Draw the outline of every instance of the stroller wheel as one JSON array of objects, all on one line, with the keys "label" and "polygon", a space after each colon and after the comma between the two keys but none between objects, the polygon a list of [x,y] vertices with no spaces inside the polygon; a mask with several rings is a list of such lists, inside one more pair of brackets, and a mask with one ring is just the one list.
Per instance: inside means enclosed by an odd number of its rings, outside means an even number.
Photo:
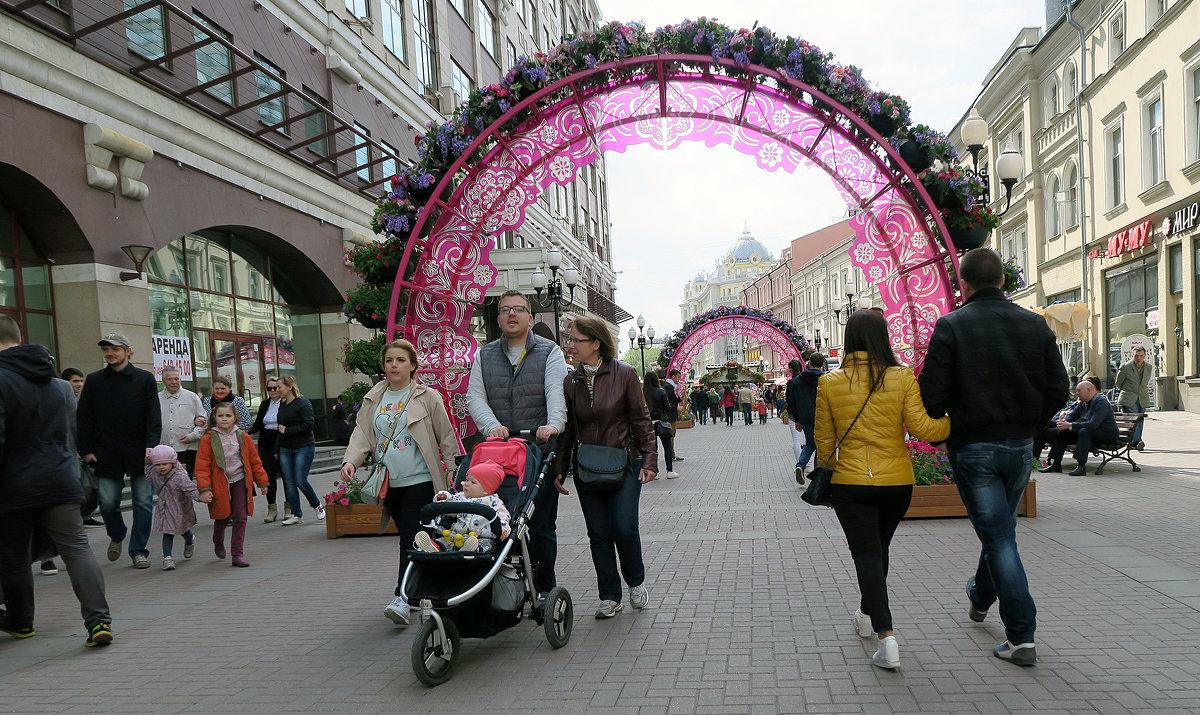
[{"label": "stroller wheel", "polygon": [[573,626],[573,605],[569,592],[561,587],[555,587],[547,595],[543,603],[543,625],[548,642],[555,649],[561,648],[568,643]]},{"label": "stroller wheel", "polygon": [[439,628],[439,619],[431,618],[423,623],[412,645],[411,660],[414,673],[421,682],[430,687],[442,684],[450,678],[456,664],[461,641],[456,627],[450,619],[441,618],[441,628]]}]

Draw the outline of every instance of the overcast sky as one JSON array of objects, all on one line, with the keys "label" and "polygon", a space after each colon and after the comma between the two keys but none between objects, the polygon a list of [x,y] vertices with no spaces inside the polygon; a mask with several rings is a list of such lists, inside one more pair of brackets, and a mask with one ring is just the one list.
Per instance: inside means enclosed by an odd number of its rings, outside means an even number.
[{"label": "overcast sky", "polygon": [[[723,146],[710,149],[699,143],[687,143],[668,152],[645,145],[607,155],[614,269],[618,271],[616,302],[635,316],[643,313],[660,336],[679,328],[683,286],[701,270],[708,272],[747,227],[776,257],[793,239],[841,219],[846,209],[827,176],[818,169],[801,169],[795,174],[761,171],[752,159]],[[874,0],[834,3],[822,0],[598,0],[606,20],[642,20],[650,30],[688,18],[711,16],[733,27],[751,27],[756,20],[780,36],[795,35],[835,53],[837,62],[859,66],[873,87],[900,94],[911,104],[914,121],[947,131],[965,114],[982,87],[982,80],[1022,27],[1044,25],[1044,0],[998,0],[988,3],[936,0],[914,3]]]}]

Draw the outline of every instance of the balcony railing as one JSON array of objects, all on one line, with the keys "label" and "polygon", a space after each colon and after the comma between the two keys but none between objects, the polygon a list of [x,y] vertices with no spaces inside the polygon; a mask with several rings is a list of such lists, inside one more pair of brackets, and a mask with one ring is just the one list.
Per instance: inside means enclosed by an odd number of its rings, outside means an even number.
[{"label": "balcony railing", "polygon": [[587,286],[588,311],[614,324],[618,324],[630,320],[633,316],[615,303],[601,292],[591,286]]},{"label": "balcony railing", "polygon": [[[345,186],[374,199],[385,193],[387,176],[373,168],[392,161],[397,169],[410,163],[367,136],[349,120],[324,107],[273,69],[239,48],[170,0],[148,0],[113,15],[109,3],[72,2],[68,14],[51,0],[0,0],[0,9],[74,46],[77,50],[109,66],[128,73],[174,99],[193,108]],[[163,12],[163,55],[134,64],[112,52],[112,47],[126,48],[125,20],[157,8]],[[215,46],[225,47],[229,60],[228,71],[199,81],[195,73],[173,72],[169,69],[171,62]],[[259,73],[263,84],[275,90],[263,96],[256,90],[252,99],[240,100],[238,91],[228,91],[228,97],[214,97],[210,92],[252,73]],[[281,100],[284,108],[280,121],[265,124],[257,108]],[[311,125],[321,127],[320,131],[300,139],[289,135],[289,127],[310,119],[323,119]],[[168,41],[180,37],[178,29],[183,28],[194,41],[181,47],[170,47]],[[100,8],[109,8],[96,17],[88,14]],[[359,173],[369,171],[370,180],[361,179]]]}]

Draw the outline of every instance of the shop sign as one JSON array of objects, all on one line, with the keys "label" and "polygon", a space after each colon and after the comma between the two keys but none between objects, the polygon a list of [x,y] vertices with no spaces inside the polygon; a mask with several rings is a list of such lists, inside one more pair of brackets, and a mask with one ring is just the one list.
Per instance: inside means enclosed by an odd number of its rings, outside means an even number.
[{"label": "shop sign", "polygon": [[1133,250],[1145,247],[1150,244],[1153,231],[1153,219],[1147,219],[1140,224],[1116,233],[1109,237],[1107,244],[1107,257],[1112,258]]},{"label": "shop sign", "polygon": [[837,357],[839,353],[839,349],[837,348],[833,348],[829,350],[829,356],[832,357]]},{"label": "shop sign", "polygon": [[1158,309],[1154,309],[1146,312],[1146,327],[1147,331],[1153,331],[1158,330],[1160,325],[1159,320],[1159,313]]},{"label": "shop sign", "polygon": [[186,337],[152,335],[153,351],[153,364],[155,377],[160,380],[163,367],[174,367],[180,370],[182,381],[190,381],[194,379],[193,370],[193,358],[190,339]]},{"label": "shop sign", "polygon": [[1200,198],[1179,208],[1172,214],[1163,219],[1162,226],[1162,233],[1164,237],[1169,237],[1196,227],[1200,222]]}]

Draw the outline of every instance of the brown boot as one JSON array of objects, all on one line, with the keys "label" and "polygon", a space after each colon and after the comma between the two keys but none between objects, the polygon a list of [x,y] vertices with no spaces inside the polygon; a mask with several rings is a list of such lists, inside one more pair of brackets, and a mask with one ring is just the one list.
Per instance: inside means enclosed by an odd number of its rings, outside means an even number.
[{"label": "brown boot", "polygon": [[268,513],[264,520],[265,523],[271,523],[276,521],[278,517],[278,512],[276,504],[270,504],[268,507]]}]

